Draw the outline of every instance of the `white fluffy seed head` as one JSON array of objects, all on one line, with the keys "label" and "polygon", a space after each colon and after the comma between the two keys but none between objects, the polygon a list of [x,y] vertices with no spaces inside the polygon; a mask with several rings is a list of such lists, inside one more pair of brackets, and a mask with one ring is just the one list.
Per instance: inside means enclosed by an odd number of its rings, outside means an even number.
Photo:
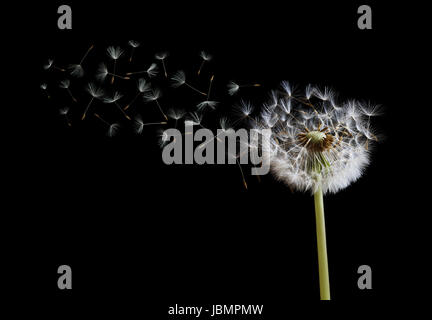
[{"label": "white fluffy seed head", "polygon": [[200,56],[203,60],[207,61],[210,61],[212,58],[212,56],[204,51],[202,51],[200,52]]},{"label": "white fluffy seed head", "polygon": [[136,48],[140,46],[140,42],[133,40],[129,40],[128,43],[128,45],[134,48]]},{"label": "white fluffy seed head", "polygon": [[117,133],[119,128],[120,128],[120,125],[116,123],[114,123],[110,125],[108,129],[107,135],[108,137],[112,137]]},{"label": "white fluffy seed head", "polygon": [[138,90],[142,93],[143,93],[150,90],[151,88],[150,83],[147,82],[144,78],[140,78],[138,81]]},{"label": "white fluffy seed head", "polygon": [[107,49],[107,53],[110,58],[114,60],[115,60],[119,59],[122,55],[124,51],[124,50],[119,47],[109,46]]},{"label": "white fluffy seed head", "polygon": [[213,110],[215,109],[218,103],[219,102],[215,101],[206,100],[201,102],[197,105],[197,109],[201,111],[207,108],[209,108]]},{"label": "white fluffy seed head", "polygon": [[288,83],[283,81],[281,91],[274,91],[258,118],[251,122],[253,129],[270,129],[271,133],[268,143],[262,143],[263,155],[270,163],[272,172],[274,176],[296,190],[314,192],[321,186],[324,193],[334,193],[345,188],[360,177],[370,160],[370,148],[378,140],[371,126],[370,117],[379,114],[378,109],[374,106],[353,101],[337,103],[334,92],[327,88],[322,90],[308,85],[301,95],[297,96]]},{"label": "white fluffy seed head", "polygon": [[84,71],[83,67],[79,64],[70,64],[68,67],[69,70],[71,75],[78,78],[82,77],[84,75]]},{"label": "white fluffy seed head", "polygon": [[54,60],[52,59],[48,59],[47,63],[42,67],[46,70],[47,70],[51,68],[53,64]]},{"label": "white fluffy seed head", "polygon": [[114,103],[122,98],[123,96],[122,94],[118,92],[114,92],[113,96],[112,97],[108,97],[104,98],[103,102],[106,103]]},{"label": "white fluffy seed head", "polygon": [[168,56],[168,52],[161,52],[156,54],[155,53],[155,58],[159,60],[163,60]]},{"label": "white fluffy seed head", "polygon": [[70,85],[70,80],[68,79],[64,79],[66,80],[62,80],[59,85],[61,87],[59,88],[68,89]]},{"label": "white fluffy seed head", "polygon": [[228,91],[229,95],[233,95],[239,90],[240,86],[234,82],[232,81],[228,83],[227,88],[228,86]]},{"label": "white fluffy seed head", "polygon": [[171,77],[172,82],[172,86],[176,88],[176,87],[180,87],[182,85],[186,82],[186,76],[184,72],[185,71],[179,70]]},{"label": "white fluffy seed head", "polygon": [[158,68],[156,63],[152,63],[149,67],[146,72],[147,72],[147,73],[150,78],[156,76],[158,72]]},{"label": "white fluffy seed head", "polygon": [[154,101],[160,98],[162,94],[161,95],[161,91],[157,88],[155,88],[150,91],[151,92],[145,93],[143,97],[145,101],[150,102],[150,101]]},{"label": "white fluffy seed head", "polygon": [[99,98],[103,96],[104,95],[104,91],[99,87],[92,83],[89,83],[87,86],[87,90],[90,95],[95,98]]}]

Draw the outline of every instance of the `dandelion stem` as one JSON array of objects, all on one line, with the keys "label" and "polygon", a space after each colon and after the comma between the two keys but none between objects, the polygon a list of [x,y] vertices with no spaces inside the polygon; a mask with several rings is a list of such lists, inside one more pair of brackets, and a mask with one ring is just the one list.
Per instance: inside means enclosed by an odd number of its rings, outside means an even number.
[{"label": "dandelion stem", "polygon": [[316,219],[317,246],[318,252],[319,279],[320,289],[320,300],[330,300],[330,289],[328,268],[327,251],[326,244],[325,221],[324,213],[323,194],[321,184],[318,189],[314,194],[315,211]]},{"label": "dandelion stem", "polygon": [[207,96],[207,94],[203,92],[202,92],[194,87],[190,85],[187,83],[184,84],[193,90],[205,96]]},{"label": "dandelion stem", "polygon": [[164,59],[162,59],[162,63],[164,71],[165,76],[167,79],[167,73],[164,61]]},{"label": "dandelion stem", "polygon": [[156,103],[161,113],[164,117],[166,121],[168,121],[168,117],[166,115],[163,111],[158,101],[159,100],[155,100]]}]

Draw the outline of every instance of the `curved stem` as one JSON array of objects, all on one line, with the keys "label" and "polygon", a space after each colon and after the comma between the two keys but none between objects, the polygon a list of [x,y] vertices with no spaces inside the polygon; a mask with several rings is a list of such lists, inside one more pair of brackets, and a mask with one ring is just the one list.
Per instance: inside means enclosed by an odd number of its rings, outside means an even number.
[{"label": "curved stem", "polygon": [[316,222],[317,244],[318,254],[319,278],[320,288],[320,296],[321,300],[330,300],[330,289],[328,267],[327,252],[326,243],[325,222],[324,211],[323,198],[322,187],[320,186],[314,195],[315,210]]}]

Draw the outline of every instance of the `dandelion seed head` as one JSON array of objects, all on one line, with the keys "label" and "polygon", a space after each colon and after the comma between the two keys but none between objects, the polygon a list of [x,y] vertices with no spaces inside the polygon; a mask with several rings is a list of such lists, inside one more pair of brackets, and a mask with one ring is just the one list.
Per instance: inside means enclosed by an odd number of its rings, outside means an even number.
[{"label": "dandelion seed head", "polygon": [[128,43],[128,45],[134,48],[136,48],[140,46],[140,42],[133,40],[129,40]]},{"label": "dandelion seed head", "polygon": [[109,46],[107,49],[107,53],[110,58],[114,60],[115,60],[119,59],[122,55],[124,51],[124,50],[119,47]]},{"label": "dandelion seed head", "polygon": [[143,93],[149,91],[151,88],[150,83],[149,83],[145,80],[147,79],[141,78],[139,79],[138,80],[138,88],[139,92]]},{"label": "dandelion seed head", "polygon": [[69,70],[71,75],[78,78],[82,77],[84,75],[84,71],[83,67],[79,64],[70,64],[68,67]]},{"label": "dandelion seed head", "polygon": [[159,131],[158,129],[159,145],[161,148],[165,146],[170,139],[170,137],[166,131],[167,130],[160,129]]},{"label": "dandelion seed head", "polygon": [[145,101],[150,102],[150,101],[154,101],[160,98],[162,95],[161,91],[157,88],[155,88],[150,91],[151,92],[145,93],[143,97]]},{"label": "dandelion seed head", "polygon": [[239,90],[240,86],[234,82],[232,81],[228,83],[227,88],[228,86],[228,91],[229,95],[233,95]]},{"label": "dandelion seed head", "polygon": [[65,108],[61,108],[59,111],[60,115],[67,115],[69,111],[69,108],[67,107],[63,107]]},{"label": "dandelion seed head", "polygon": [[118,130],[119,130],[120,126],[118,123],[114,123],[110,125],[108,130],[107,135],[108,137],[112,137],[117,134]]},{"label": "dandelion seed head", "polygon": [[180,109],[176,109],[170,108],[167,113],[168,117],[175,120],[179,120],[185,116],[186,112],[184,110]]},{"label": "dandelion seed head", "polygon": [[156,54],[155,53],[155,58],[159,60],[163,60],[168,56],[168,52],[161,52]]},{"label": "dandelion seed head", "polygon": [[47,70],[51,68],[53,64],[54,60],[52,59],[48,59],[47,63],[42,67],[46,70]]},{"label": "dandelion seed head", "polygon": [[104,91],[99,87],[92,83],[89,83],[87,86],[87,91],[92,97],[96,98],[100,98],[104,95]]},{"label": "dandelion seed head", "polygon": [[207,100],[203,101],[197,105],[197,109],[201,111],[207,108],[209,108],[213,110],[215,109],[218,103],[219,102],[215,101],[214,101]]},{"label": "dandelion seed head", "polygon": [[158,72],[158,68],[156,63],[152,63],[148,69],[147,69],[146,73],[147,73],[149,77],[152,77],[156,76]]},{"label": "dandelion seed head", "polygon": [[105,63],[100,63],[96,74],[96,78],[102,81],[106,78],[109,73],[108,69]]},{"label": "dandelion seed head", "polygon": [[116,91],[116,93],[115,91],[112,97],[105,97],[103,100],[104,103],[114,103],[122,98],[123,96],[122,94]]},{"label": "dandelion seed head", "polygon": [[188,118],[185,122],[188,121],[192,123],[194,125],[201,125],[202,119],[203,119],[203,115],[201,113],[193,112],[191,113],[189,113]]},{"label": "dandelion seed head", "polygon": [[141,134],[143,130],[144,126],[144,123],[142,119],[141,115],[137,115],[134,120],[135,120],[135,130],[137,134]]},{"label": "dandelion seed head", "polygon": [[212,58],[213,57],[204,51],[202,51],[200,52],[200,56],[203,60],[208,61],[210,61]]},{"label": "dandelion seed head", "polygon": [[321,186],[324,193],[334,193],[347,187],[361,176],[370,160],[370,147],[377,139],[369,120],[369,115],[376,114],[376,107],[359,103],[353,100],[341,104],[337,103],[335,93],[327,88],[321,90],[307,86],[302,95],[298,97],[288,82],[282,82],[282,91],[275,91],[273,101],[276,105],[272,107],[267,103],[258,117],[251,125],[254,129],[270,129],[271,133],[268,142],[261,145],[265,159],[269,161],[274,176],[296,190],[314,192]]},{"label": "dandelion seed head", "polygon": [[64,89],[68,89],[70,85],[70,80],[68,79],[64,79],[66,80],[62,80],[59,85],[59,87]]},{"label": "dandelion seed head", "polygon": [[179,70],[171,77],[172,82],[172,86],[176,88],[181,86],[182,85],[186,82],[186,76],[184,72],[185,71]]}]

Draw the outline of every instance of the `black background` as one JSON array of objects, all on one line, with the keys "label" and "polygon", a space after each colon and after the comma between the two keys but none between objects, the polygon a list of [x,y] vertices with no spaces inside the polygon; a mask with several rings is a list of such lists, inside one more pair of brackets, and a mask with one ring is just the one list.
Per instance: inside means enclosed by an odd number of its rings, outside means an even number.
[{"label": "black background", "polygon": [[[404,83],[413,66],[407,51],[417,50],[415,37],[399,20],[410,12],[399,7],[386,7],[370,2],[373,10],[373,30],[358,30],[357,22],[359,2],[323,4],[273,1],[224,3],[196,2],[181,3],[121,2],[109,4],[102,2],[82,3],[68,2],[73,11],[73,30],[57,30],[57,1],[31,5],[30,24],[25,37],[23,66],[30,74],[25,81],[30,93],[23,95],[23,129],[18,121],[10,133],[22,142],[13,146],[17,156],[10,190],[14,204],[11,213],[22,231],[14,235],[21,250],[14,251],[15,258],[28,276],[24,292],[41,301],[36,307],[57,307],[67,313],[89,307],[96,313],[115,311],[165,317],[169,304],[264,304],[266,319],[289,314],[294,310],[306,312],[320,309],[335,312],[345,305],[366,309],[397,297],[405,278],[398,273],[408,261],[400,256],[405,242],[413,233],[408,220],[402,232],[399,220],[416,206],[404,209],[411,192],[407,182],[411,173],[400,169],[418,162],[401,154],[411,139],[402,128],[409,124]],[[236,79],[264,84],[250,98],[262,97],[284,79],[303,86],[309,82],[334,88],[345,98],[361,98],[384,106],[385,113],[374,124],[385,137],[376,147],[365,175],[356,183],[335,195],[325,197],[328,250],[332,297],[331,305],[318,304],[319,296],[313,199],[309,194],[294,193],[269,175],[259,181],[248,175],[249,189],[245,191],[237,166],[185,165],[167,166],[162,163],[155,130],[147,129],[141,137],[125,131],[111,140],[105,136],[103,126],[94,119],[87,124],[67,127],[59,114],[55,99],[47,100],[39,88],[41,81],[52,80],[41,67],[49,57],[65,63],[70,59],[78,60],[92,43],[98,51],[97,56],[105,59],[102,49],[111,44],[125,46],[130,38],[142,42],[135,57],[148,64],[153,54],[161,50],[168,50],[167,69],[192,71],[199,67],[199,50],[207,50],[215,58],[205,67],[215,73],[215,94],[224,92],[227,80]],[[57,267],[63,264],[71,265],[73,272],[73,290],[60,292],[57,287]],[[373,290],[357,289],[357,268],[365,263],[373,269]]]}]

